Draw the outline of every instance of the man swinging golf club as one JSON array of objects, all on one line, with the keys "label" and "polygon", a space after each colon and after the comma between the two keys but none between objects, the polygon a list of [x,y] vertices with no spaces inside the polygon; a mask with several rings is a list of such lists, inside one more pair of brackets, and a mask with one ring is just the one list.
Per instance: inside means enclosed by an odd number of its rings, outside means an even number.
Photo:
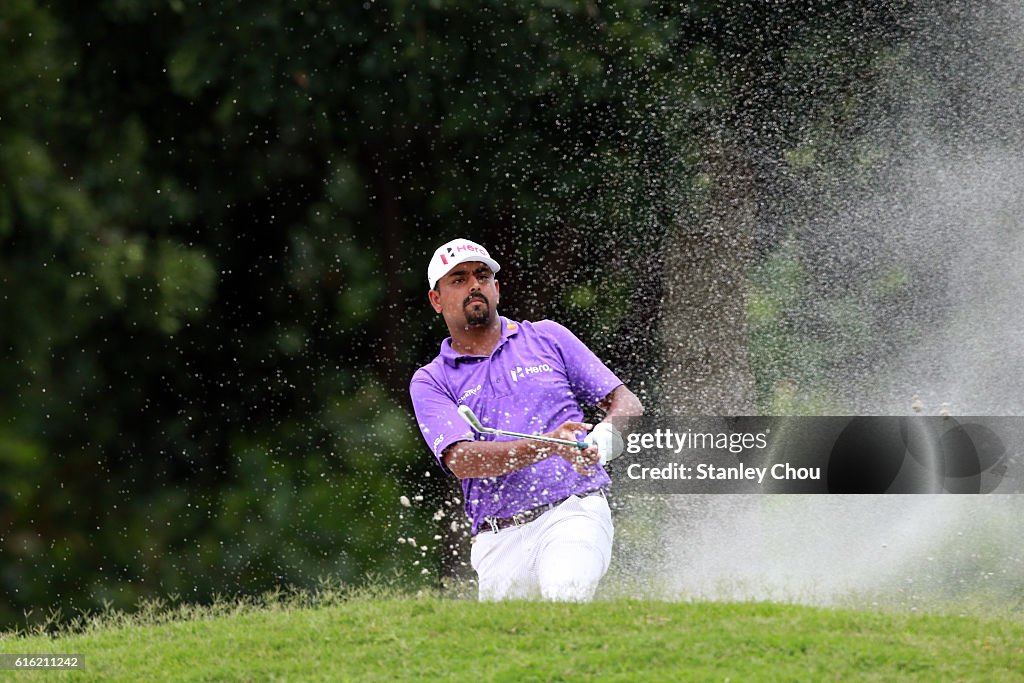
[{"label": "man swinging golf club", "polygon": [[[602,464],[622,451],[622,441],[609,419],[642,414],[643,408],[636,396],[568,329],[550,320],[516,322],[498,315],[499,285],[494,276],[501,268],[482,246],[465,239],[455,239],[437,249],[428,266],[429,301],[436,312],[442,315],[451,336],[442,342],[439,356],[413,374],[409,390],[422,435],[444,471],[461,480],[465,510],[472,523],[471,564],[478,574],[480,600],[535,598],[564,601],[586,601],[592,597],[609,564],[614,529],[604,491],[611,482]],[[593,426],[585,423],[581,404],[597,405],[606,412],[604,420],[581,438]],[[561,442],[518,437],[538,434]]]}]

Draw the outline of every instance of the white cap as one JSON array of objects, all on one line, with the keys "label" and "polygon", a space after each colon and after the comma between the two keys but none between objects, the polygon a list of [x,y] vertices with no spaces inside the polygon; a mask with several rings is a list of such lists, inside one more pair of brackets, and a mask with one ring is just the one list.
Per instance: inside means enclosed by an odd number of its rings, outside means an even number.
[{"label": "white cap", "polygon": [[434,288],[438,280],[459,264],[470,261],[477,261],[485,263],[495,273],[500,270],[500,265],[490,257],[486,249],[474,242],[461,238],[457,238],[443,245],[436,250],[428,265],[427,277],[430,289]]}]

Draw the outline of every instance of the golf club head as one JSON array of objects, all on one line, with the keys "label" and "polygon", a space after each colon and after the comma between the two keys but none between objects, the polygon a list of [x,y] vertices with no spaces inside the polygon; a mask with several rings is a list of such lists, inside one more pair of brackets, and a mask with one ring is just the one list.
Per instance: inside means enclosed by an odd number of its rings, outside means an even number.
[{"label": "golf club head", "polygon": [[465,405],[460,405],[458,409],[459,414],[474,431],[484,433],[484,428],[478,417],[475,414],[469,406]]}]

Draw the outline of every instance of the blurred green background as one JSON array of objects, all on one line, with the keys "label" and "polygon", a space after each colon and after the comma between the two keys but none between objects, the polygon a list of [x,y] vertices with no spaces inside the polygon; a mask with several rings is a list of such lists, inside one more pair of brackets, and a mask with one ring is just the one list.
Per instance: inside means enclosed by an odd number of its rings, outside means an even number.
[{"label": "blurred green background", "polygon": [[[426,303],[425,262],[435,247],[458,235],[481,241],[502,261],[503,314],[520,319],[556,318],[573,328],[651,405],[658,404],[658,348],[667,249],[709,210],[729,211],[731,193],[755,199],[851,164],[869,165],[877,159],[848,144],[866,116],[879,116],[870,86],[904,56],[909,5],[897,3],[803,2],[490,1],[246,2],[4,0],[0,13],[0,629],[35,622],[57,607],[64,616],[109,605],[126,609],[154,595],[197,601],[284,585],[311,586],[324,577],[355,583],[380,575],[427,587],[459,569],[456,488],[444,479],[418,434],[406,390],[412,371],[432,358],[446,333]],[[752,334],[736,329],[735,344],[752,348],[755,403],[765,411],[777,406],[780,378],[795,376],[784,308],[800,292],[801,266],[770,217],[724,229],[737,246],[730,268],[753,274],[749,311]],[[724,239],[698,230],[697,241]],[[893,272],[889,289],[905,285]]]}]

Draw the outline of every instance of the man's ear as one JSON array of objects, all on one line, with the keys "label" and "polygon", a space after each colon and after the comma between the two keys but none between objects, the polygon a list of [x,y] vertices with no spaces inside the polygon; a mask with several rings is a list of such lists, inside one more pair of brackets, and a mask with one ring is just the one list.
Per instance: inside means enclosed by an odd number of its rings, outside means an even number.
[{"label": "man's ear", "polygon": [[494,281],[495,292],[496,294],[494,303],[495,309],[500,301],[500,291],[499,282],[496,278]]},{"label": "man's ear", "polygon": [[430,302],[436,313],[441,313],[442,309],[439,292],[434,289],[428,290],[428,298]]}]

